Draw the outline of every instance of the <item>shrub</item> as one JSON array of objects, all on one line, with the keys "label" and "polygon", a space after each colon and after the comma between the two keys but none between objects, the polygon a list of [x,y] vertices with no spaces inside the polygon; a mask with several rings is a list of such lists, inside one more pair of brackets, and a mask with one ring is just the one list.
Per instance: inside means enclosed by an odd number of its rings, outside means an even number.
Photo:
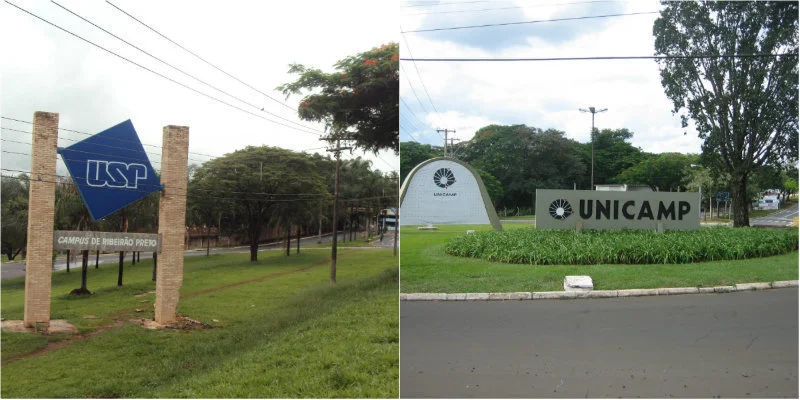
[{"label": "shrub", "polygon": [[484,232],[453,238],[446,243],[445,252],[449,255],[478,258],[508,263],[548,265],[593,264],[662,264],[687,263],[722,260],[735,260],[784,254],[798,249],[798,233],[797,229],[775,230],[748,228],[707,227],[696,231],[668,231],[660,235],[652,231],[634,230],[604,231],[586,231],[579,233],[572,231],[536,229],[535,228]]}]

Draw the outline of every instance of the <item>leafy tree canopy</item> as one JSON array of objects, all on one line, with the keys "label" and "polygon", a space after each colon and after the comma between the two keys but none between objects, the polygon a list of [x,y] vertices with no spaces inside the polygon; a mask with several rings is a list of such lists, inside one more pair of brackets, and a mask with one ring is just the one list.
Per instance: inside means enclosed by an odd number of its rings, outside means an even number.
[{"label": "leafy tree canopy", "polygon": [[798,2],[780,2],[688,1],[684,2],[664,2],[662,11],[653,28],[656,55],[680,57],[658,60],[665,94],[673,103],[675,113],[680,113],[684,127],[693,119],[700,137],[704,140],[702,148],[705,157],[731,177],[734,215],[734,226],[749,226],[747,188],[748,178],[758,166],[784,159],[797,160],[798,153]]},{"label": "leafy tree canopy", "polygon": [[298,114],[301,119],[326,123],[329,128],[345,137],[352,138],[356,147],[376,153],[380,150],[391,149],[398,155],[399,149],[399,43],[390,43],[341,60],[335,64],[336,71],[329,73],[299,64],[291,64],[289,72],[301,75],[295,82],[282,85],[277,88],[285,94],[300,94],[303,90],[314,91],[306,96],[298,107]]}]

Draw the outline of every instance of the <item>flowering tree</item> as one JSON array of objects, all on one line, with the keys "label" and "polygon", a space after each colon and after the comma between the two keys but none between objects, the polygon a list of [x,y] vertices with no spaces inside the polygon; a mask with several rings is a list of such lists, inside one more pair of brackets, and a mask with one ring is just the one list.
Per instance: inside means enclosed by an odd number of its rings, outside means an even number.
[{"label": "flowering tree", "polygon": [[379,150],[390,149],[399,154],[399,73],[399,47],[397,43],[389,43],[362,53],[342,59],[335,64],[336,72],[328,73],[299,64],[291,64],[289,72],[301,75],[295,82],[282,85],[276,88],[286,94],[300,94],[305,90],[311,92],[304,97],[298,108],[298,116],[304,120],[323,122],[331,129],[354,141],[356,147],[377,153]]}]

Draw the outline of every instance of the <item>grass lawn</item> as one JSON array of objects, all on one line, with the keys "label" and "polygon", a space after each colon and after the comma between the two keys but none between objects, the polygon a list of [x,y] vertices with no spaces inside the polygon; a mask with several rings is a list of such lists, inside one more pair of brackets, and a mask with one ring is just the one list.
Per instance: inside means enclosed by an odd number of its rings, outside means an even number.
[{"label": "grass lawn", "polygon": [[[74,298],[65,294],[80,284],[80,271],[53,273],[52,319],[68,319],[82,332],[91,332],[118,319],[126,324],[51,351],[16,360],[8,359],[46,346],[49,341],[63,340],[67,335],[44,336],[2,332],[2,397],[261,397],[398,397],[398,335],[397,263],[390,250],[344,250],[339,253],[336,287],[329,285],[329,253],[314,251],[286,257],[280,252],[261,252],[257,263],[249,263],[249,254],[228,254],[186,258],[179,314],[210,324],[213,328],[190,331],[148,330],[126,321],[134,318],[153,318],[154,284],[151,280],[152,260],[125,266],[125,286],[116,288],[117,265],[89,269],[89,289],[96,292],[91,296]],[[7,319],[22,319],[24,283],[21,278],[2,282],[2,316]]]},{"label": "grass lawn", "polygon": [[[444,253],[444,243],[451,237],[465,234],[466,230],[492,230],[489,225],[469,225],[443,226],[434,231],[420,231],[410,226],[401,232],[401,293],[465,293],[535,291],[563,291],[563,277],[567,275],[588,275],[592,277],[596,290],[672,287],[712,286],[740,283],[798,279],[798,252],[772,257],[733,261],[722,261],[688,264],[606,265],[561,265],[539,266],[491,262],[478,259],[449,256]],[[505,224],[504,229],[524,229],[528,224]]]}]

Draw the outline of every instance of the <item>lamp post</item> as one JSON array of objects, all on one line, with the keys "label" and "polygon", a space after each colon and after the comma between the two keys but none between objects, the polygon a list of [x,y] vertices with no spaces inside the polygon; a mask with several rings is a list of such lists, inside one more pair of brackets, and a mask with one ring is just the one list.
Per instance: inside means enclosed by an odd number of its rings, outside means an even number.
[{"label": "lamp post", "polygon": [[[702,204],[702,181],[698,183],[699,191],[700,201]],[[692,168],[702,168],[707,171],[709,170],[701,165],[695,164],[690,164],[691,169]],[[709,209],[708,211],[710,216],[711,212],[712,202],[710,191],[709,193]],[[705,213],[703,213],[703,217],[707,222],[707,219]],[[701,207],[702,209],[702,205],[701,203]]]},{"label": "lamp post", "polygon": [[590,112],[592,115],[592,127],[590,135],[591,145],[591,177],[590,190],[594,190],[594,124],[595,114],[598,113],[604,112],[608,110],[607,108],[597,110],[595,107],[588,107],[588,109],[579,109],[579,111],[584,112]]}]

